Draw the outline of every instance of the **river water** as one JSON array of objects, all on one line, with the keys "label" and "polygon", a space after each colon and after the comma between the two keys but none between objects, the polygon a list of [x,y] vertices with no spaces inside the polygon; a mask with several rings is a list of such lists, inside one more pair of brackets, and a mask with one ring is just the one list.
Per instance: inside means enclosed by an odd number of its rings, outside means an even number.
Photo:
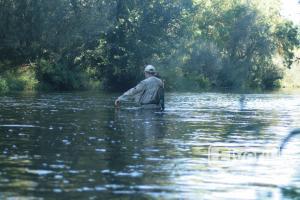
[{"label": "river water", "polygon": [[281,141],[288,132],[300,126],[300,93],[240,94],[218,93],[170,93],[166,95],[166,109],[163,113],[149,110],[142,110],[130,104],[124,105],[119,109],[113,108],[114,94],[89,93],[81,93],[14,94],[0,97],[0,199],[205,199],[300,199],[300,136],[292,139],[285,148],[281,156],[277,152]]}]

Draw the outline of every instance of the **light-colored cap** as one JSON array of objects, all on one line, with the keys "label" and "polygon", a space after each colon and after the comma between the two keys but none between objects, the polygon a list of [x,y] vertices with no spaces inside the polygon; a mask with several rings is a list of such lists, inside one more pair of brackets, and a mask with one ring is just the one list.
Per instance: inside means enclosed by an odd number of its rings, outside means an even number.
[{"label": "light-colored cap", "polygon": [[144,70],[144,72],[152,73],[156,73],[156,70],[154,66],[152,65],[147,65]]}]

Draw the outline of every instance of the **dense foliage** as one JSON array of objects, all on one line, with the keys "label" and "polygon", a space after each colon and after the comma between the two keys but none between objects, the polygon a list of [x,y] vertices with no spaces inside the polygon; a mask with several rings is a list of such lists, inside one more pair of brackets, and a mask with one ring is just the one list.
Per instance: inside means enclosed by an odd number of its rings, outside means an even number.
[{"label": "dense foliage", "polygon": [[282,66],[290,67],[295,59],[294,50],[299,47],[299,29],[290,22],[283,19],[279,13],[279,0],[258,1],[228,0],[151,0],[147,1],[137,0],[32,0],[0,0],[0,91],[31,89],[47,89],[66,90],[99,88],[113,90],[125,90],[142,78],[142,72],[145,64],[151,63],[157,66],[166,80],[168,88],[179,89],[189,89],[215,87],[238,88],[273,88],[278,86],[278,81],[283,77]]}]

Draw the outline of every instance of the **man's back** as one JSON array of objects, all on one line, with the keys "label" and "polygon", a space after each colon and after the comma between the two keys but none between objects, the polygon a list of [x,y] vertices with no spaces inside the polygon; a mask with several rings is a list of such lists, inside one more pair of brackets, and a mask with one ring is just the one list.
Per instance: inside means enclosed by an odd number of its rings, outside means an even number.
[{"label": "man's back", "polygon": [[161,95],[163,88],[163,84],[162,80],[154,76],[152,76],[147,78],[141,82],[144,86],[144,89],[140,97],[139,102],[139,103],[143,105],[146,104],[159,104],[160,99],[162,94]]}]

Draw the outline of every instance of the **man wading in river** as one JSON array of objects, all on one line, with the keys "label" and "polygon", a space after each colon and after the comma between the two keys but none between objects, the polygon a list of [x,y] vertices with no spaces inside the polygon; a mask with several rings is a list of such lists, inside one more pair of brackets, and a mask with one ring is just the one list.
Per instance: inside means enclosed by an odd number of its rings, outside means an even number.
[{"label": "man wading in river", "polygon": [[136,102],[140,104],[142,108],[149,109],[157,109],[164,110],[164,85],[162,80],[157,77],[156,78],[157,73],[155,67],[151,65],[147,65],[145,68],[144,72],[145,76],[145,79],[139,83],[139,84],[125,92],[124,94],[117,98],[115,102],[115,106],[119,107],[120,103],[123,101],[127,101],[130,99],[135,99]]}]

